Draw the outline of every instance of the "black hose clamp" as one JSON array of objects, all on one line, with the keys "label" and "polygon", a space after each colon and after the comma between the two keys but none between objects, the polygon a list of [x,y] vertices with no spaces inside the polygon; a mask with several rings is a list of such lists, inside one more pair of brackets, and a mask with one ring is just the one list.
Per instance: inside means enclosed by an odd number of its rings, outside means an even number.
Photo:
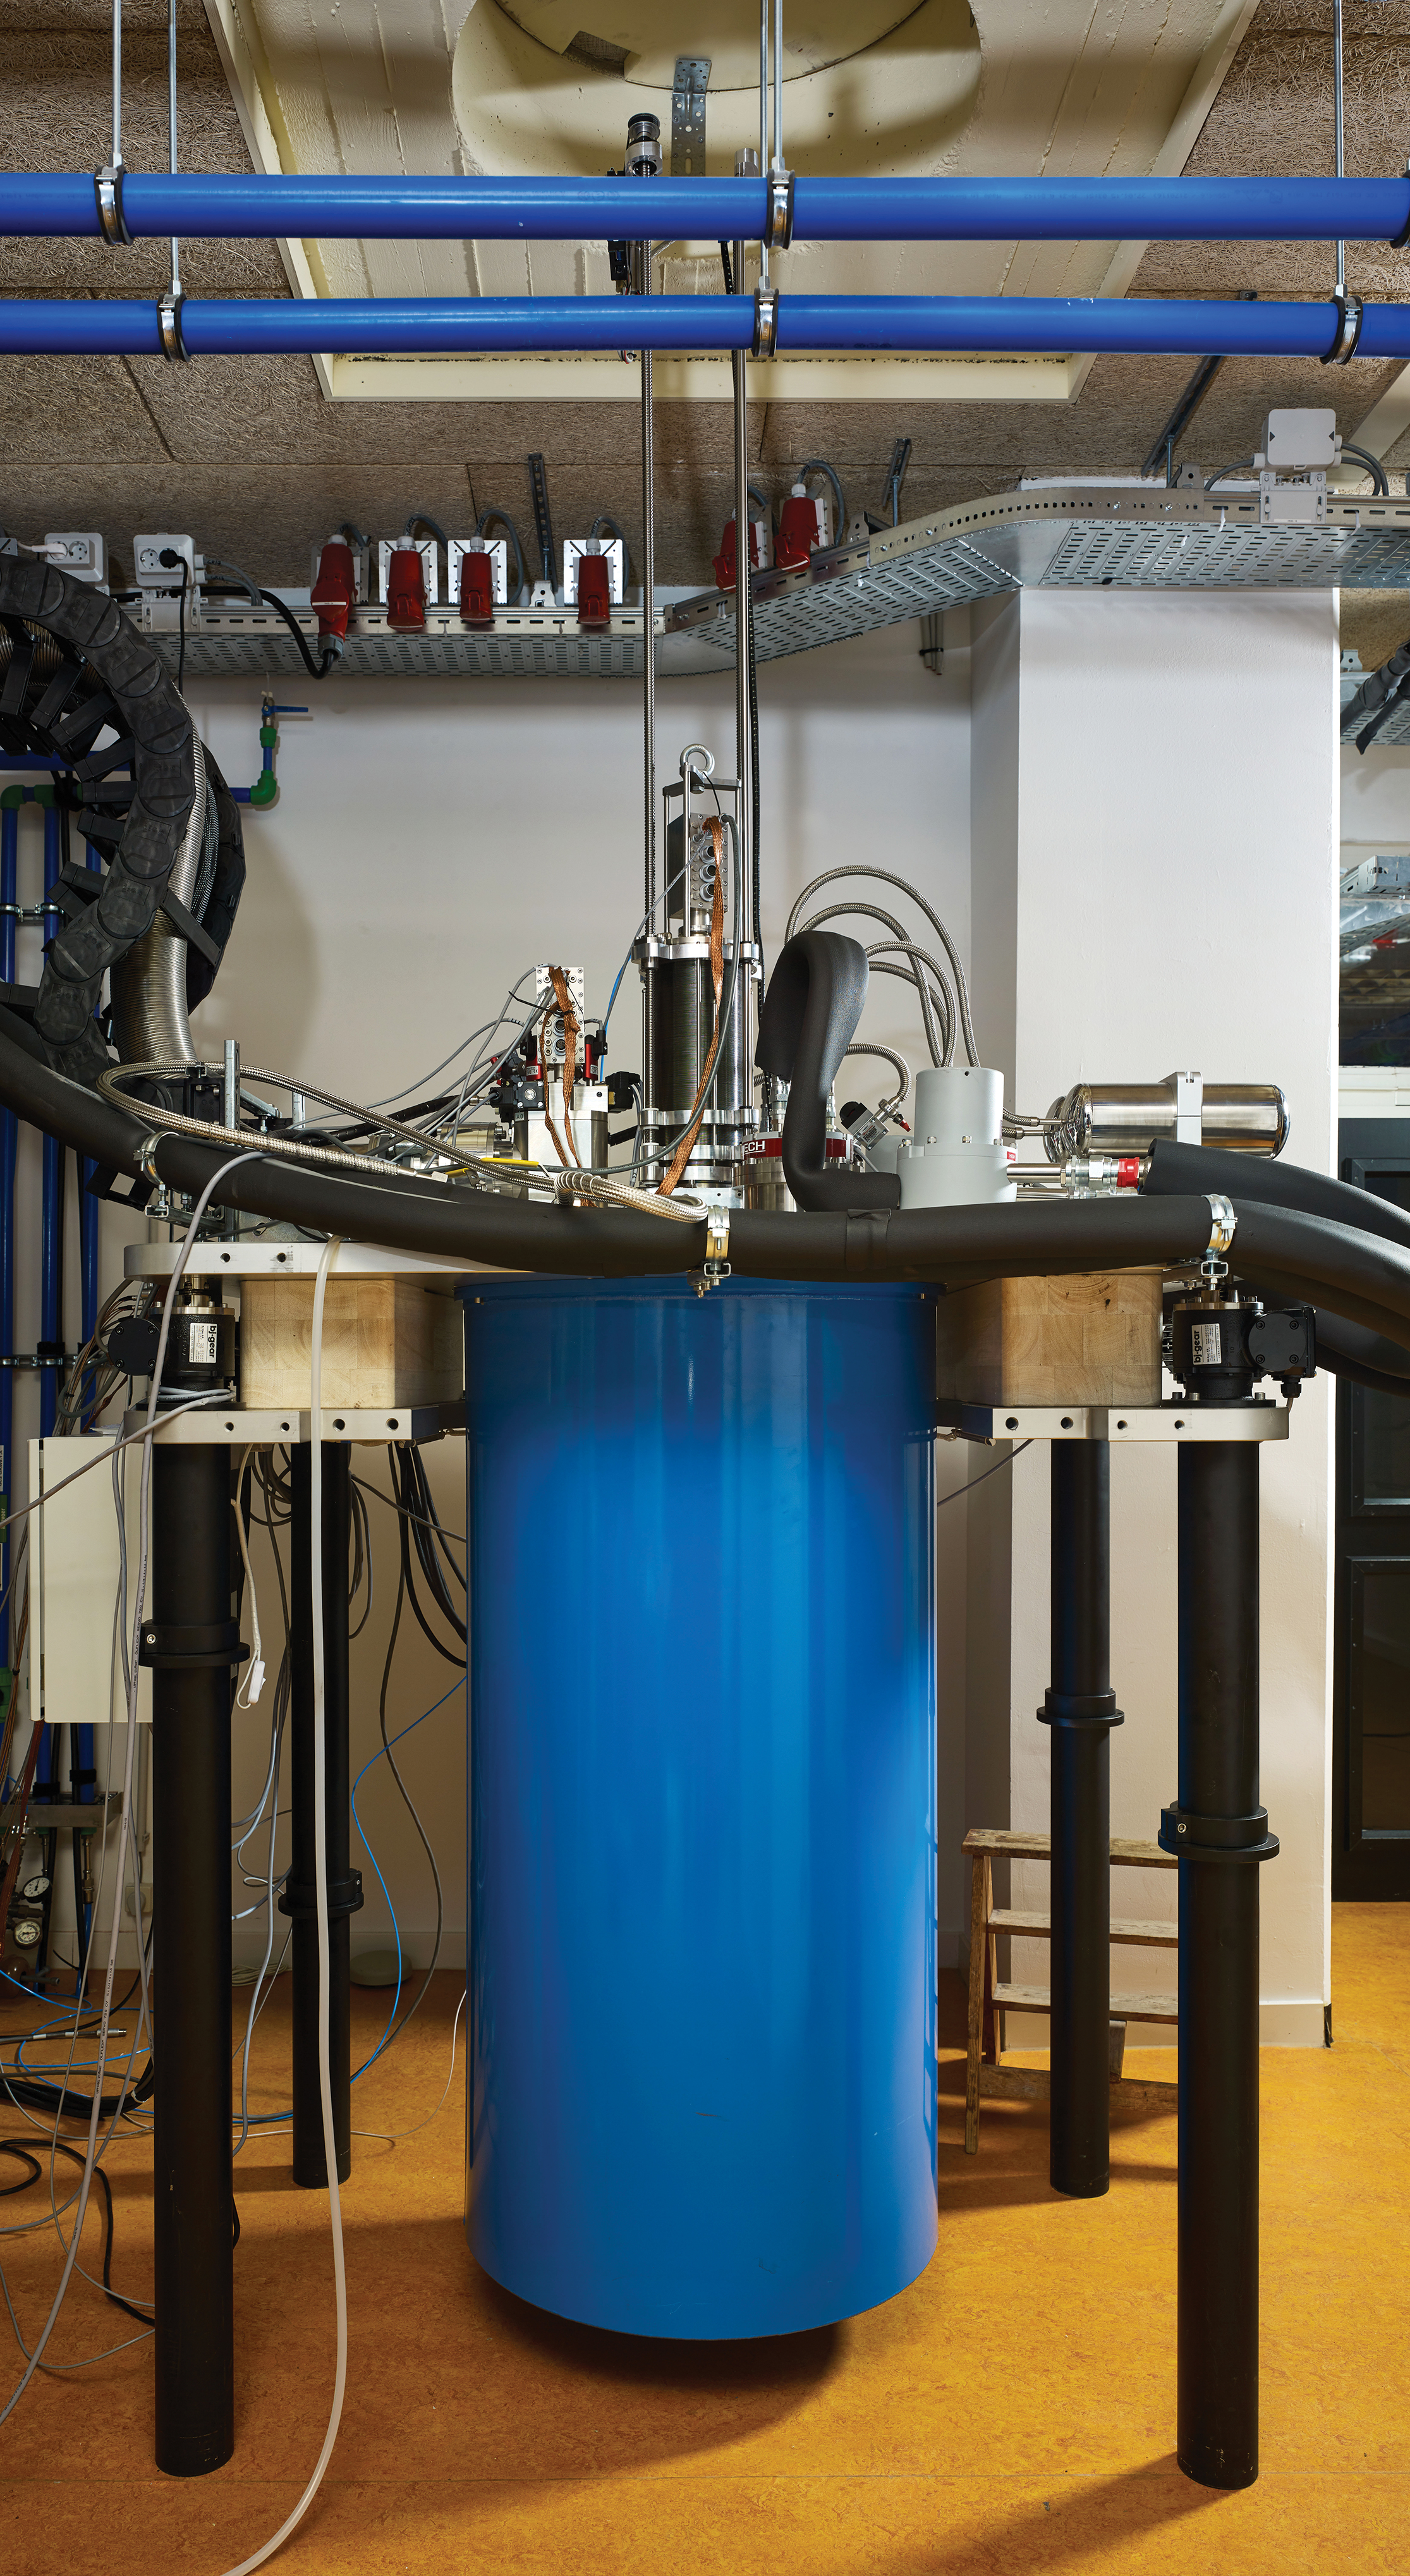
[{"label": "black hose clamp", "polygon": [[1331,346],[1320,361],[1325,365],[1345,365],[1355,356],[1360,338],[1364,314],[1363,299],[1348,290],[1336,294],[1333,299],[1338,309],[1338,327]]},{"label": "black hose clamp", "polygon": [[[364,1903],[362,1873],[354,1868],[345,1879],[330,1882],[328,1888],[328,1917],[330,1922],[347,1917],[361,1909]],[[276,1903],[280,1912],[295,1921],[314,1921],[317,1916],[316,1883],[297,1882],[289,1879]]]},{"label": "black hose clamp", "polygon": [[228,1668],[246,1661],[251,1649],[240,1641],[238,1624],[232,1620],[209,1623],[145,1623],[140,1633],[138,1663],[155,1669],[188,1670]]},{"label": "black hose clamp", "polygon": [[778,289],[762,286],[755,290],[755,324],[752,353],[756,357],[773,357],[776,352],[777,323],[779,300]]},{"label": "black hose clamp", "polygon": [[157,312],[162,354],[170,361],[188,361],[190,354],[184,343],[181,317],[185,296],[178,291],[168,290],[158,301]]},{"label": "black hose clamp", "polygon": [[793,237],[795,173],[783,168],[775,168],[768,175],[768,210],[765,243],[769,249],[789,248]]},{"label": "black hose clamp", "polygon": [[1201,1816],[1174,1803],[1162,1810],[1158,1841],[1162,1850],[1178,1858],[1225,1863],[1258,1863],[1279,1856],[1280,1840],[1267,1831],[1267,1810],[1261,1806],[1246,1816]]},{"label": "black hose clamp", "polygon": [[1067,1695],[1048,1687],[1043,1704],[1037,1712],[1038,1723],[1054,1727],[1078,1730],[1115,1727],[1124,1723],[1124,1713],[1117,1707],[1114,1692],[1085,1695]]},{"label": "black hose clamp", "polygon": [[125,170],[121,163],[107,165],[94,174],[94,184],[100,237],[111,246],[129,245],[133,238],[126,222],[123,207],[123,185]]}]

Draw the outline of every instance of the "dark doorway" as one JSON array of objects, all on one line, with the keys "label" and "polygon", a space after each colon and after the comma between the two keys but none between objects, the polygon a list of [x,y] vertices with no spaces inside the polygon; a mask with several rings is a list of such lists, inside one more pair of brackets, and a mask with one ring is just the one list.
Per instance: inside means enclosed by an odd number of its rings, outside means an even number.
[{"label": "dark doorway", "polygon": [[[1410,1399],[1343,1384],[1337,1389],[1333,1737],[1332,1893],[1334,1900],[1410,1899]],[[1410,1212],[1410,1120],[1342,1120],[1338,1134],[1341,1178]]]}]

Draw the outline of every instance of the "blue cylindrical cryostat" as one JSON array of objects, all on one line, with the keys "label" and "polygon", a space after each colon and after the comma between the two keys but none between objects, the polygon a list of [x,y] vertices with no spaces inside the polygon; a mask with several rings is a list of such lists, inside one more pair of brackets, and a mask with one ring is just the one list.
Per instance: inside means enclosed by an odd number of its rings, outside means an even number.
[{"label": "blue cylindrical cryostat", "polygon": [[483,2268],[513,2293],[570,2319],[649,2336],[727,2338],[793,2332],[877,2306],[916,2278],[935,2248],[935,1608],[933,1554],[934,1289],[730,1282],[698,1299],[687,1282],[487,1278],[466,1291],[471,1635],[468,2240]]}]

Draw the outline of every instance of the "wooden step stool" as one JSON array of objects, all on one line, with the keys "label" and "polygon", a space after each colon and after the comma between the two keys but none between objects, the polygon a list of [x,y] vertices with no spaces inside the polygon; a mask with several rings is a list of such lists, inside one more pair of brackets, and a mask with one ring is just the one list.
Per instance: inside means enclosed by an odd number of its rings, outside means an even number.
[{"label": "wooden step stool", "polygon": [[[971,1861],[971,1930],[969,1972],[965,2151],[977,2153],[980,2097],[1042,2099],[1050,2096],[1050,2075],[1046,2070],[1002,2067],[1003,2013],[1009,2009],[1045,2014],[1051,2011],[1050,1988],[997,1981],[997,1937],[1003,1933],[1034,1938],[1051,1938],[1051,1915],[993,1906],[991,1869],[995,1858],[1051,1860],[1051,1836],[998,1829],[972,1829],[961,1847]],[[1167,1995],[1113,1994],[1110,2000],[1112,2031],[1112,2089],[1126,2099],[1173,2103],[1177,2088],[1172,2081],[1133,2081],[1120,2073],[1125,2024],[1132,2020],[1177,2024],[1177,2010]],[[1179,1936],[1171,1923],[1112,1917],[1111,1940],[1117,1945],[1177,1949]],[[1179,1863],[1155,1842],[1111,1840],[1110,1865],[1176,1869]]]}]

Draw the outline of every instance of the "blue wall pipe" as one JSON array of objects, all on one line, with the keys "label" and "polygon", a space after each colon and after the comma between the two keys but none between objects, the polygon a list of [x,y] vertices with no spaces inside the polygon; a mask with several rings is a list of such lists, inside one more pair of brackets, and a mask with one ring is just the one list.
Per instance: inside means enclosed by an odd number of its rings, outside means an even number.
[{"label": "blue wall pipe", "polygon": [[[662,351],[722,352],[752,345],[756,310],[750,297],[706,295],[640,298],[186,300],[181,315],[186,354],[293,354],[331,348],[352,354],[513,353],[617,351],[626,343]],[[776,313],[779,351],[1026,352],[1323,357],[1338,335],[1339,309],[1332,301],[1263,303],[1198,300],[802,296],[781,295]],[[0,301],[0,355],[161,355],[156,303],[119,300],[10,300]],[[1410,306],[1366,303],[1357,353],[1361,358],[1410,359]]]},{"label": "blue wall pipe", "polygon": [[[13,1111],[0,1110],[0,1356],[8,1359],[14,1351],[14,1265],[15,1187],[18,1123]],[[0,906],[13,907],[17,901],[18,804],[5,803],[0,809]],[[14,1371],[8,1366],[0,1366],[0,1489],[7,1504],[12,1492]],[[10,1575],[10,1545],[7,1526],[0,1545],[0,1662],[9,1667],[12,1620],[8,1590]],[[16,925],[13,910],[0,911],[0,982],[14,982]]]},{"label": "blue wall pipe", "polygon": [[[40,1343],[55,1347],[62,1346],[63,1182],[63,1147],[47,1133],[42,1140]],[[44,888],[47,896],[59,876],[62,864],[60,813],[51,802],[44,807]],[[40,1370],[40,1438],[52,1434],[56,1419],[60,1372],[55,1364]]]},{"label": "blue wall pipe", "polygon": [[[474,178],[127,174],[123,186],[124,219],[133,236],[594,239],[658,237],[758,239],[768,215],[763,180],[661,178],[644,198],[638,182],[619,178]],[[799,177],[795,179],[794,238],[813,240],[1400,240],[1410,223],[1410,179],[1388,178]],[[99,236],[94,179],[85,174],[0,174],[0,235]]]}]

